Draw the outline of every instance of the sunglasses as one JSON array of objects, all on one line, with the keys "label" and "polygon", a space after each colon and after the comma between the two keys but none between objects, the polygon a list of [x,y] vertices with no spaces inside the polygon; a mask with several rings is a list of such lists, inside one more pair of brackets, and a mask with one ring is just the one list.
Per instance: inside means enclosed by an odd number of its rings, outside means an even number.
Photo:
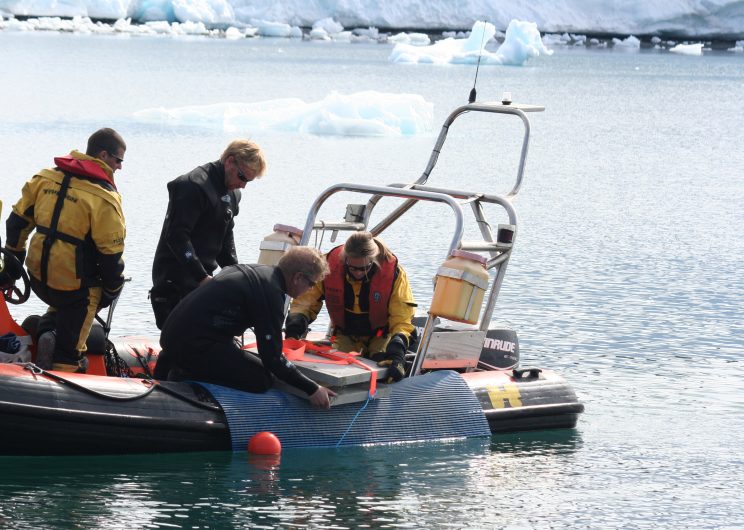
[{"label": "sunglasses", "polygon": [[237,158],[233,158],[234,164],[237,170],[237,175],[238,179],[244,183],[248,183],[254,180],[255,176],[247,176],[239,167]]},{"label": "sunglasses", "polygon": [[365,273],[369,271],[374,266],[374,262],[371,262],[364,266],[356,266],[345,263],[345,265],[348,271],[353,272],[363,272]]},{"label": "sunglasses", "polygon": [[117,156],[109,152],[110,157],[114,158],[119,164],[122,164],[124,161],[124,159]]}]

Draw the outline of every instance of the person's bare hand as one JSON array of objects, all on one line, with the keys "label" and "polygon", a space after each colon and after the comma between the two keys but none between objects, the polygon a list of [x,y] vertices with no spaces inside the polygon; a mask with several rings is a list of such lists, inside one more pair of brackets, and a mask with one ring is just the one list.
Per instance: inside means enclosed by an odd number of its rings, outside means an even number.
[{"label": "person's bare hand", "polygon": [[319,386],[315,393],[312,394],[309,399],[311,404],[316,407],[324,409],[330,409],[330,398],[338,395],[333,391],[323,386]]}]

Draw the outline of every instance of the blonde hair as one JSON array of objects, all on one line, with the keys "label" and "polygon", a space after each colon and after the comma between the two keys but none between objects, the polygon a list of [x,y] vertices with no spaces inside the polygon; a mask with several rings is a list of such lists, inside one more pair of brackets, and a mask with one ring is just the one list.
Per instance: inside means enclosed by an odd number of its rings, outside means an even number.
[{"label": "blonde hair", "polygon": [[262,177],[266,169],[266,163],[263,151],[255,142],[243,139],[236,139],[231,142],[224,151],[220,159],[224,165],[228,157],[233,156],[239,163],[248,167],[255,172],[256,178]]},{"label": "blonde hair", "polygon": [[312,247],[302,246],[295,246],[286,251],[277,264],[279,268],[288,278],[297,273],[301,273],[312,280],[319,281],[329,274],[329,267],[325,257],[316,249]]},{"label": "blonde hair", "polygon": [[393,257],[391,250],[379,239],[375,237],[368,231],[358,232],[351,235],[344,244],[344,255],[353,259],[364,258],[369,258],[379,264],[382,261],[390,261]]}]

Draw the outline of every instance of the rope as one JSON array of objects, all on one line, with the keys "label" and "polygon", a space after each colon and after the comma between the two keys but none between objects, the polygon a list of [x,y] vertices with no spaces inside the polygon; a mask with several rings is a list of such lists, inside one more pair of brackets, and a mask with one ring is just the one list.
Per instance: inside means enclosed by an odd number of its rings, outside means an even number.
[{"label": "rope", "polygon": [[[345,364],[354,364],[370,372],[370,383],[369,396],[374,398],[377,389],[376,372],[356,358],[361,353],[357,352],[342,352],[337,350],[333,350],[330,346],[321,345],[305,339],[284,339],[282,351],[283,355],[290,361],[302,361],[342,365]],[[306,351],[326,359],[308,359],[305,355]],[[244,346],[243,349],[249,351],[257,347],[257,343],[252,343]]]},{"label": "rope", "polygon": [[358,412],[357,412],[347,428],[337,443],[336,442],[335,448],[338,448],[354,424],[361,413],[365,410],[368,405],[370,401],[375,395],[370,394],[365,402]]},{"label": "rope", "polygon": [[144,392],[134,396],[115,396],[96,391],[65,378],[45,370],[30,362],[28,362],[23,365],[25,369],[36,375],[43,375],[57,382],[68,385],[73,388],[97,397],[108,399],[114,401],[134,401],[145,397],[154,391],[156,386],[152,381],[146,380],[139,380],[146,386],[151,386]]},{"label": "rope", "polygon": [[150,387],[144,392],[134,396],[115,396],[107,394],[91,389],[38,367],[35,363],[28,362],[23,365],[24,369],[29,371],[35,375],[43,375],[59,383],[67,385],[77,390],[93,395],[93,396],[110,400],[123,402],[143,399],[157,389],[171,396],[201,408],[216,411],[222,411],[221,407],[198,401],[166,387],[162,386],[159,382],[152,380],[140,380],[142,384]]},{"label": "rope", "polygon": [[[363,405],[355,415],[346,430],[334,447],[338,448],[360,415],[366,408],[371,400],[376,398],[377,394],[377,386],[376,373],[369,367],[355,358],[360,353],[356,352],[351,352],[347,353],[334,350],[329,346],[320,345],[308,340],[300,339],[298,340],[288,339],[283,340],[283,353],[288,359],[293,361],[300,360],[310,361],[304,355],[306,351],[311,352],[317,356],[324,357],[329,360],[314,359],[310,362],[324,362],[334,364],[355,364],[369,371],[370,373],[370,385],[367,398]],[[255,343],[244,346],[244,349],[250,349],[258,345]]]}]

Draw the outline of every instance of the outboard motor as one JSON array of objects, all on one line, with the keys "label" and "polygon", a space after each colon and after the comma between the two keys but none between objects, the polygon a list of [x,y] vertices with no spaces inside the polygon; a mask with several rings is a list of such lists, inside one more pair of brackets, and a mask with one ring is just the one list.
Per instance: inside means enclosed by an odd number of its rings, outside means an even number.
[{"label": "outboard motor", "polygon": [[[494,325],[487,331],[478,361],[484,368],[493,369],[506,369],[518,367],[520,359],[518,337],[516,331],[503,326]],[[416,351],[421,336],[426,322],[426,315],[417,315],[412,320],[415,330],[411,337],[410,351]],[[453,322],[443,322],[436,318],[434,325],[434,332],[442,332],[465,331],[474,327]],[[454,351],[452,355],[458,355]]]}]

